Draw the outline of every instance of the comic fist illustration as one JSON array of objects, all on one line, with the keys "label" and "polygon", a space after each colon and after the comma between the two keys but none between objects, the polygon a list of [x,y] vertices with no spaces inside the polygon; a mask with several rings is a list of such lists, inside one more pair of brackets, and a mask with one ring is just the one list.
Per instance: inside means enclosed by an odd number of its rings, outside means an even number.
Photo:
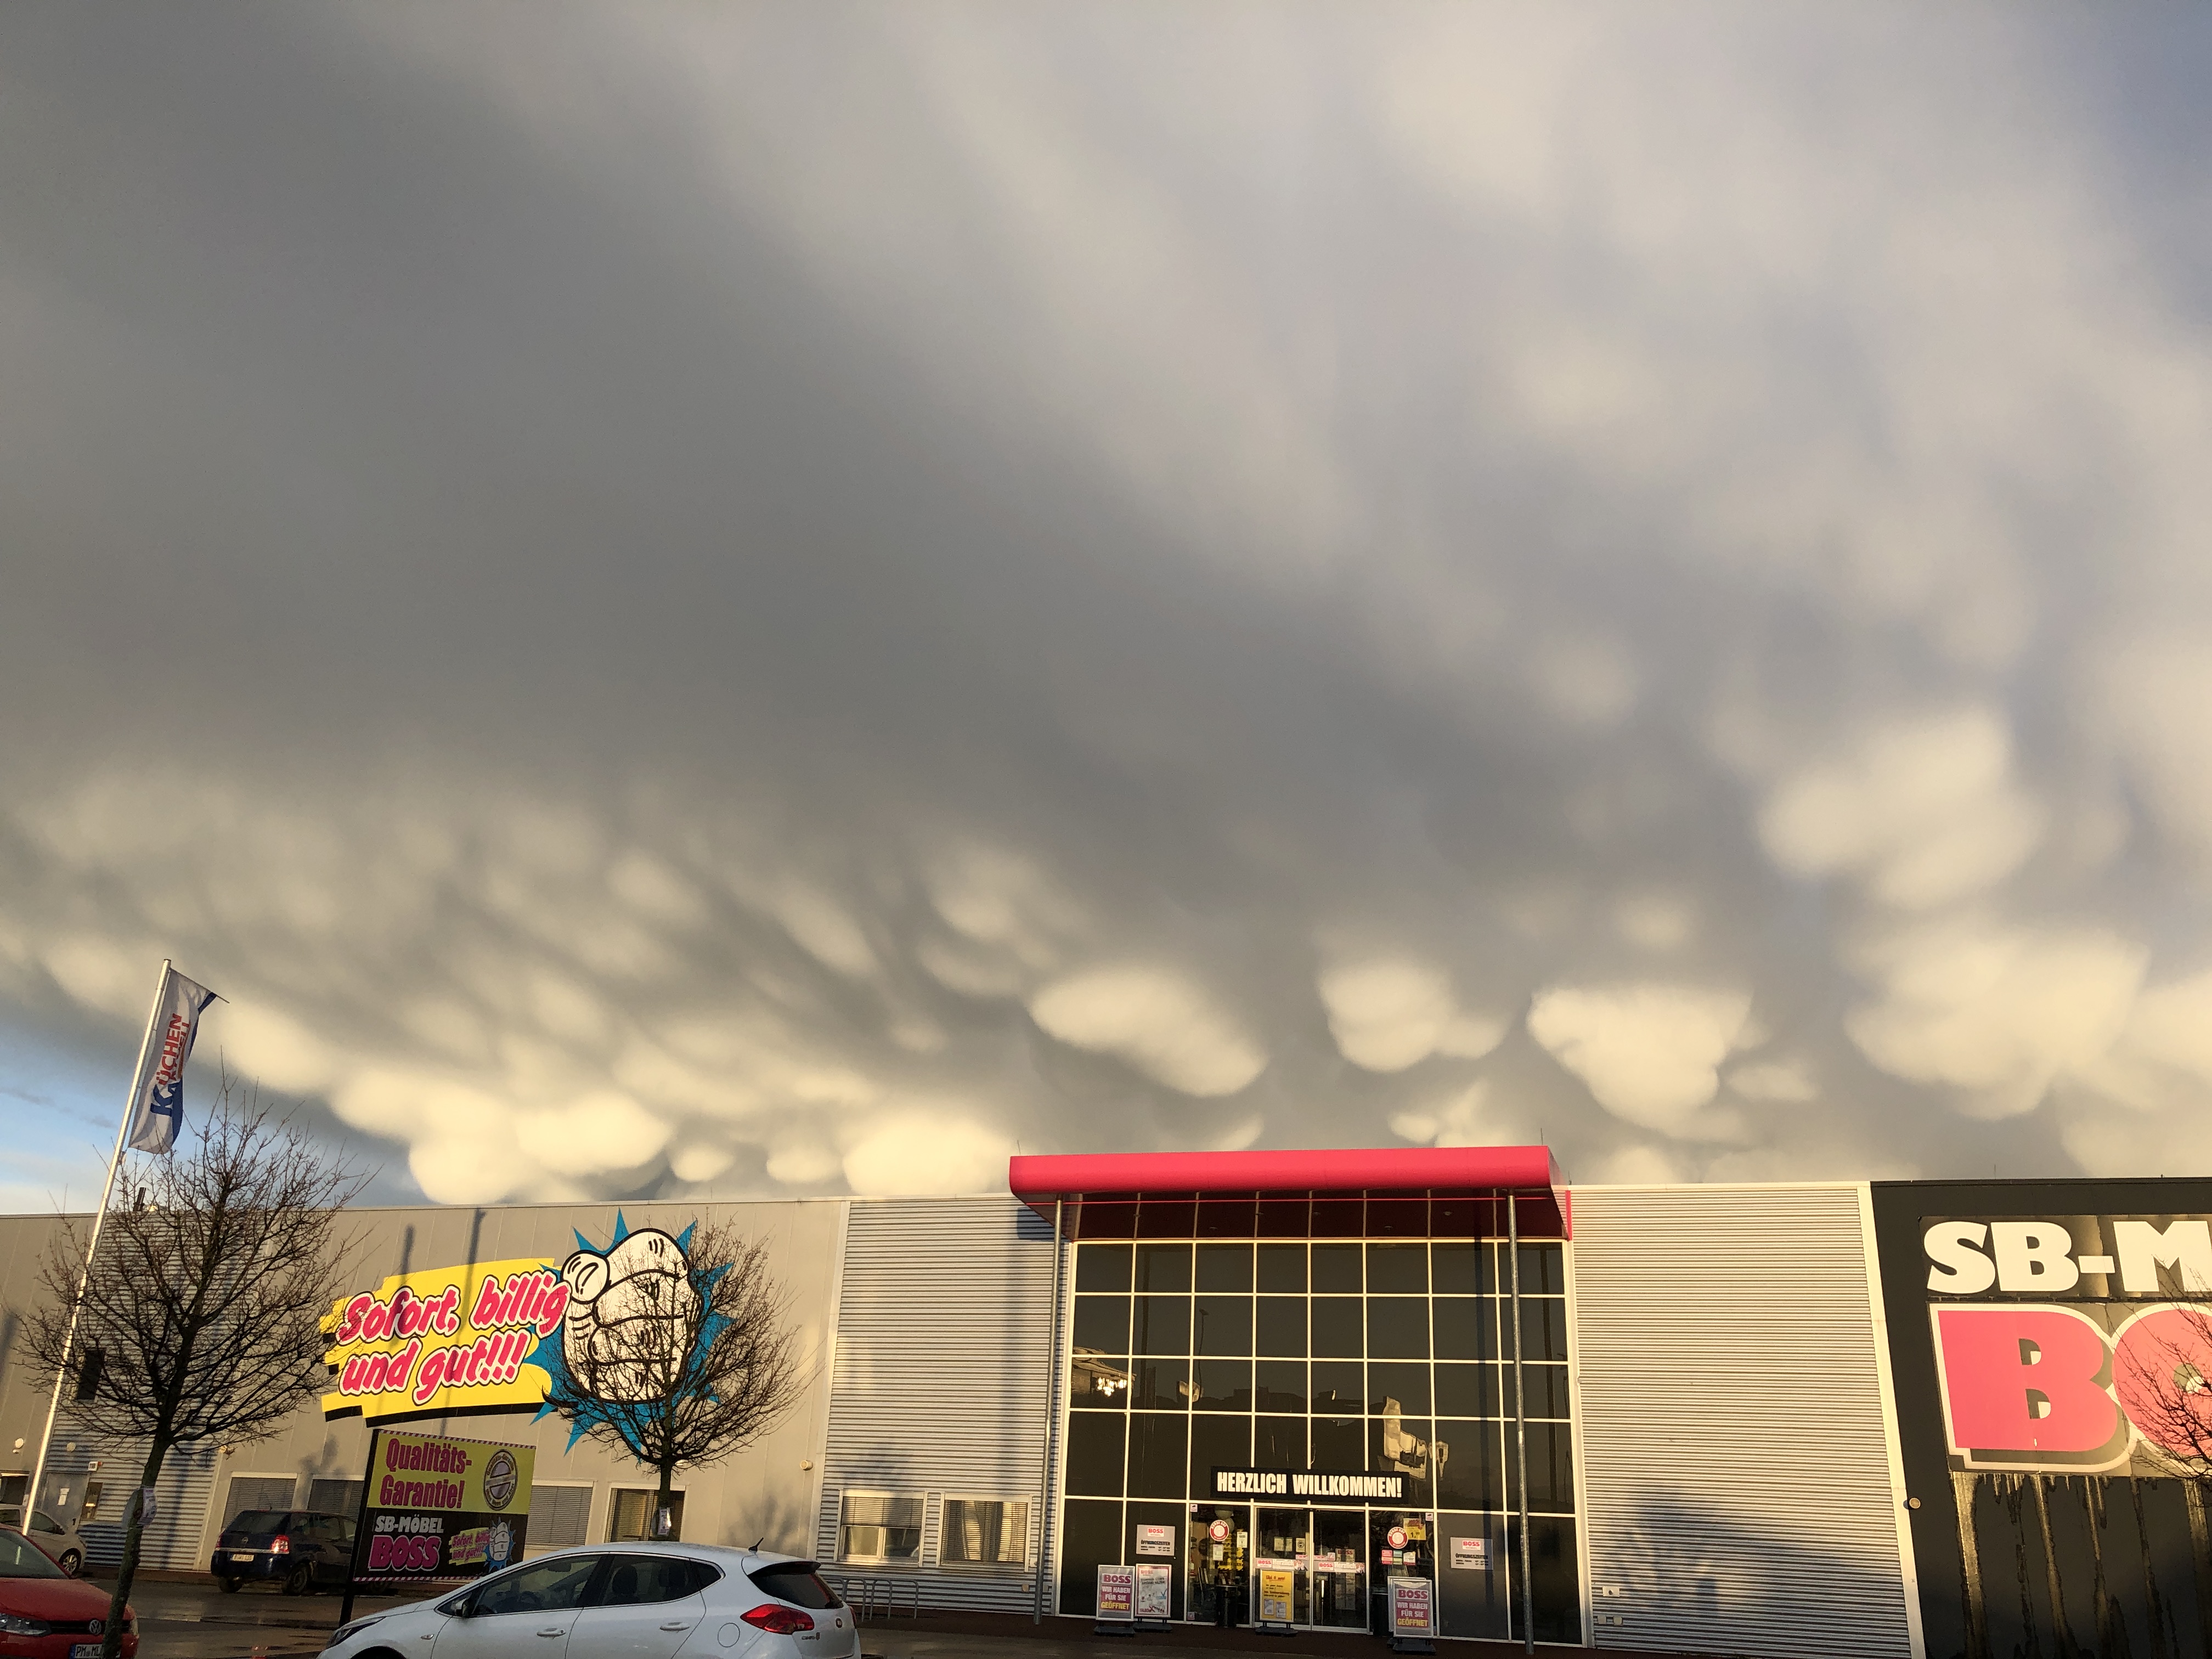
[{"label": "comic fist illustration", "polygon": [[581,1249],[569,1257],[562,1269],[570,1297],[564,1322],[564,1342],[572,1371],[591,1393],[609,1401],[647,1401],[664,1394],[699,1322],[700,1298],[691,1282],[689,1261],[675,1237],[656,1229],[632,1231],[605,1253]]}]

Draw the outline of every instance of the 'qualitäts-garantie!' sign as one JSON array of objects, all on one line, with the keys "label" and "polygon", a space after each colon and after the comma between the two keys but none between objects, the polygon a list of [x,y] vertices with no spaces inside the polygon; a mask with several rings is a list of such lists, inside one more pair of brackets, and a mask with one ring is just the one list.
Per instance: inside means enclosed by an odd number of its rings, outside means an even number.
[{"label": "'qualit\u00e4ts-garantie!' sign", "polygon": [[380,1441],[367,1498],[365,1528],[356,1545],[356,1583],[392,1586],[417,1582],[466,1580],[500,1569],[522,1556],[532,1485],[534,1451],[531,1447],[424,1435],[387,1432]]}]

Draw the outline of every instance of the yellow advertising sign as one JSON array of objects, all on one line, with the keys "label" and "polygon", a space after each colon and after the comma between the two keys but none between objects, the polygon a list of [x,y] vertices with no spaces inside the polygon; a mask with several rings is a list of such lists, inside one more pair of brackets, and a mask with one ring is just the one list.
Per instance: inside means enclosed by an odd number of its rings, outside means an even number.
[{"label": "yellow advertising sign", "polygon": [[548,1370],[529,1360],[540,1344],[560,1332],[571,1295],[558,1270],[536,1260],[524,1259],[425,1270],[386,1278],[377,1290],[340,1297],[322,1325],[333,1344],[324,1358],[335,1374],[337,1388],[322,1397],[326,1419],[357,1413],[368,1419],[529,1408],[543,1404],[551,1381]]},{"label": "yellow advertising sign", "polygon": [[399,1588],[411,1583],[465,1578],[499,1569],[521,1556],[526,1536],[534,1466],[532,1448],[439,1436],[386,1433],[378,1443],[366,1506],[368,1555],[356,1582]]},{"label": "yellow advertising sign", "polygon": [[449,1437],[389,1432],[379,1441],[374,1489],[368,1498],[370,1509],[502,1513],[519,1516],[529,1513],[534,1468],[534,1449],[526,1446],[459,1439]]},{"label": "yellow advertising sign", "polygon": [[1292,1571],[1264,1569],[1259,1572],[1260,1587],[1258,1621],[1266,1624],[1291,1624],[1293,1615],[1295,1574]]}]

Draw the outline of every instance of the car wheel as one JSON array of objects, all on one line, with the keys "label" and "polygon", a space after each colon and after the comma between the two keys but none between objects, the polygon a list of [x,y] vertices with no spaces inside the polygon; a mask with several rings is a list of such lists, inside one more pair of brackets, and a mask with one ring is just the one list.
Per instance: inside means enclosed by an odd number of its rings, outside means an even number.
[{"label": "car wheel", "polygon": [[219,1581],[221,1591],[225,1594],[235,1594],[240,1589],[242,1581],[239,1577],[222,1577]]},{"label": "car wheel", "polygon": [[291,1571],[284,1579],[282,1587],[284,1594],[294,1595],[305,1595],[313,1589],[313,1571],[309,1565],[303,1563]]},{"label": "car wheel", "polygon": [[65,1574],[73,1578],[80,1574],[82,1565],[82,1554],[74,1548],[64,1552],[58,1559],[58,1565]]}]

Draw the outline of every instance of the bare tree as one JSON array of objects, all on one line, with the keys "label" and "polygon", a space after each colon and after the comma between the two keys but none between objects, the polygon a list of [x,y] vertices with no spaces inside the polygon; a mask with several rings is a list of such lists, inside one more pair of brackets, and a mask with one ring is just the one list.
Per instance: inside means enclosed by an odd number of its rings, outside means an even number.
[{"label": "bare tree", "polygon": [[668,1509],[676,1469],[718,1464],[754,1443],[798,1401],[800,1384],[784,1293],[768,1273],[766,1244],[744,1241],[732,1229],[698,1223],[678,1237],[656,1230],[620,1231],[610,1249],[577,1251],[562,1268],[571,1297],[547,1403],[581,1432],[627,1453],[658,1474],[658,1511]]},{"label": "bare tree", "polygon": [[2116,1355],[2112,1381],[2121,1405],[2157,1460],[2174,1475],[2203,1491],[2212,1487],[2212,1310],[2200,1299],[2154,1311],[2148,1322],[2136,1327]]},{"label": "bare tree", "polygon": [[[170,1452],[179,1447],[263,1438],[327,1386],[320,1322],[333,1300],[344,1248],[337,1212],[359,1192],[367,1177],[327,1164],[302,1130],[262,1103],[256,1091],[237,1103],[227,1077],[219,1100],[187,1144],[167,1156],[136,1158],[123,1173],[126,1200],[109,1209],[97,1255],[86,1272],[87,1230],[66,1217],[40,1266],[42,1301],[24,1316],[26,1352],[48,1388],[68,1369],[76,1419],[94,1434],[146,1444],[140,1486],[152,1489]],[[124,1612],[137,1566],[144,1516],[136,1496],[128,1505],[124,1555],[102,1642],[104,1659],[119,1653]],[[81,1279],[84,1286],[72,1345],[69,1329]]]}]

